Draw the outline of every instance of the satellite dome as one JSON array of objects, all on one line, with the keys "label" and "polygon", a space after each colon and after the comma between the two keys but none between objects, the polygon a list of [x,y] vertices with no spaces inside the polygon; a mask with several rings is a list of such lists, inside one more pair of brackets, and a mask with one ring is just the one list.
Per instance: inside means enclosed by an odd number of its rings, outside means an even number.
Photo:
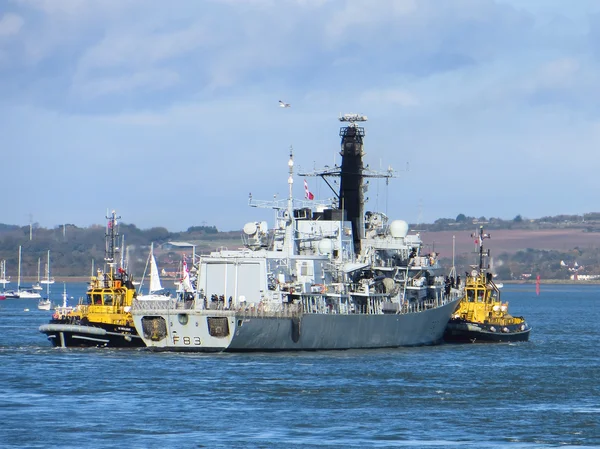
[{"label": "satellite dome", "polygon": [[324,255],[330,254],[332,252],[333,248],[333,242],[329,239],[325,239],[318,242],[318,250],[319,254]]},{"label": "satellite dome", "polygon": [[249,235],[253,235],[257,232],[257,228],[256,223],[250,222],[245,224],[243,230],[245,234]]},{"label": "satellite dome", "polygon": [[409,227],[407,222],[403,220],[393,220],[389,226],[390,235],[395,238],[403,238],[407,235]]}]

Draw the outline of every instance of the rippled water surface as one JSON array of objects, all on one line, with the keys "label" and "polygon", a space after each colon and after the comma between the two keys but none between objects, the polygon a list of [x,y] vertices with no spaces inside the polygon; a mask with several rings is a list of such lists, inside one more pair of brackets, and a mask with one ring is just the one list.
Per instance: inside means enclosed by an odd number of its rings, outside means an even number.
[{"label": "rippled water surface", "polygon": [[[525,316],[534,329],[528,343],[489,345],[449,345],[391,350],[376,350],[259,354],[187,354],[151,353],[145,350],[79,349],[54,349],[37,328],[49,319],[51,312],[37,310],[35,300],[0,300],[0,447],[79,448],[224,448],[237,447],[282,448],[330,447],[491,448],[600,447],[600,286],[542,286],[541,296],[536,296],[533,286],[506,285],[502,292],[513,314]],[[83,292],[84,285],[68,285],[69,293],[77,297]]]}]

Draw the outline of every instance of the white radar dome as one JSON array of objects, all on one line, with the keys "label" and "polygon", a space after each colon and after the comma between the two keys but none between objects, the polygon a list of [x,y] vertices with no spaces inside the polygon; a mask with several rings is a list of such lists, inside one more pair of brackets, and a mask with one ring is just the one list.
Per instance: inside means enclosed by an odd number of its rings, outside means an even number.
[{"label": "white radar dome", "polygon": [[330,239],[326,239],[319,241],[318,246],[318,248],[319,254],[324,255],[331,254],[331,253],[333,249],[333,243]]},{"label": "white radar dome", "polygon": [[409,227],[407,222],[403,220],[393,220],[389,226],[390,235],[395,238],[403,238],[407,235]]},{"label": "white radar dome", "polygon": [[249,235],[253,235],[257,232],[257,228],[256,223],[250,222],[245,224],[243,230],[245,234]]}]

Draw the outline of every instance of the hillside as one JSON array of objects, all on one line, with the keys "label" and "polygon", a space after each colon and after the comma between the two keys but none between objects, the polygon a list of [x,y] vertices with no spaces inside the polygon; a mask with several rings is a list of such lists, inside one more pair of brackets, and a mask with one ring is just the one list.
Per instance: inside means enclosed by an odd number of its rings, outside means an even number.
[{"label": "hillside", "polygon": [[[572,228],[564,229],[544,229],[540,230],[522,229],[499,229],[490,231],[491,239],[486,241],[486,247],[490,249],[493,255],[499,256],[504,253],[513,254],[526,249],[545,250],[552,250],[562,252],[567,252],[575,248],[600,248],[600,234],[587,232],[582,229]],[[425,231],[420,233],[422,240],[428,245],[444,257],[451,257],[453,237],[455,237],[455,251],[457,255],[473,252],[476,245],[469,231],[441,231],[433,232]]]},{"label": "hillside", "polygon": [[[600,239],[598,213],[585,218],[560,216],[534,220],[515,219],[508,221],[489,219],[484,222],[485,230],[492,238],[486,241],[486,248],[490,249],[499,279],[508,280],[522,279],[532,274],[541,274],[544,279],[567,279],[574,274],[585,275],[600,275]],[[52,229],[23,227],[0,224],[0,260],[6,260],[6,273],[15,282],[17,275],[18,246],[22,246],[22,278],[36,277],[39,260],[43,271],[47,250],[51,251],[52,276],[89,276],[93,265],[97,267],[104,263],[104,227],[96,225],[85,228],[69,225]],[[241,232],[219,232],[214,226],[193,226],[182,232],[172,233],[163,228],[139,229],[135,225],[121,223],[120,232],[125,238],[127,262],[131,272],[138,278],[144,273],[150,244],[154,243],[159,267],[174,276],[184,255],[191,256],[192,250],[201,255],[222,247],[234,249],[242,246]],[[471,236],[478,228],[483,218],[460,217],[455,220],[441,219],[432,224],[410,225],[410,229],[418,229],[425,244],[425,252],[439,252],[443,264],[449,269],[452,264],[453,238],[455,243],[455,265],[459,274],[469,269],[470,265],[476,263],[476,246]]]}]

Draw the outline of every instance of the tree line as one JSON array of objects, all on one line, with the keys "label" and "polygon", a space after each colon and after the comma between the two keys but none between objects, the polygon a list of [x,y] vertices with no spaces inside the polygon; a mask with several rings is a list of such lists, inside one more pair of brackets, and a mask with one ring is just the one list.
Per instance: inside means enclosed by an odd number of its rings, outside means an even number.
[{"label": "tree line", "polygon": [[[92,266],[103,268],[105,253],[105,239],[106,227],[99,225],[93,225],[89,227],[78,227],[72,224],[61,225],[53,228],[45,228],[37,225],[29,226],[19,226],[0,224],[0,260],[6,260],[6,275],[16,282],[18,266],[18,247],[21,246],[21,277],[36,277],[38,272],[38,259],[41,267],[41,277],[44,277],[48,250],[50,253],[50,274],[55,277],[66,276],[86,276],[92,274]],[[171,232],[162,226],[142,230],[133,224],[120,223],[119,228],[120,240],[117,244],[124,247],[121,253],[131,272],[138,277],[142,275],[148,256],[150,244],[154,244],[159,258],[160,266],[169,271],[175,270],[180,262],[182,250],[173,249],[161,250],[162,246],[171,241],[185,241],[197,245],[197,251],[213,249],[225,242],[240,242],[240,232],[219,232],[215,226],[193,226],[182,232]]]},{"label": "tree line", "polygon": [[[47,252],[51,252],[51,276],[86,276],[92,274],[92,266],[103,267],[105,253],[105,227],[98,224],[82,228],[69,223],[48,229],[38,225],[24,226],[0,224],[0,260],[6,260],[7,275],[16,281],[18,261],[18,246],[22,247],[21,276],[26,277],[36,277],[39,259],[43,278]],[[126,251],[122,251],[130,272],[139,278],[143,274],[151,242],[155,247],[159,267],[171,272],[177,271],[182,252],[191,254],[191,248],[168,247],[167,243],[175,241],[192,243],[197,253],[205,253],[222,246],[236,247],[241,245],[241,231],[221,232],[214,226],[191,226],[186,231],[172,232],[163,227],[141,229],[133,224],[120,223],[119,232],[125,239]],[[546,279],[567,279],[575,273],[600,274],[600,251],[597,247],[584,248],[574,248],[567,251],[525,249],[512,254],[504,253],[493,256],[493,268],[500,280],[521,279],[526,274],[539,275]],[[538,229],[546,227],[578,227],[590,232],[599,232],[600,212],[581,215],[561,215],[533,220],[525,219],[519,214],[513,220],[479,217],[475,218],[460,214],[454,219],[439,219],[431,224],[412,224],[430,232],[446,230],[472,229],[474,223],[485,223],[486,229],[521,228]],[[472,265],[477,264],[477,256],[464,254],[456,256],[455,263],[459,275],[472,269]],[[452,261],[447,258],[440,261],[449,269]]]}]

